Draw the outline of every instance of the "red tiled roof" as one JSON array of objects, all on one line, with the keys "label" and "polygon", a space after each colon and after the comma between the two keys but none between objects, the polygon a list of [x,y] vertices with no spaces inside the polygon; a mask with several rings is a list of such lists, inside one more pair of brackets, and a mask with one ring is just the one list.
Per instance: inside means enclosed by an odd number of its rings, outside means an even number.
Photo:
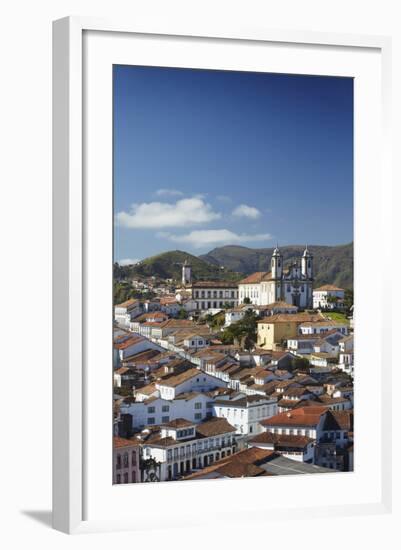
[{"label": "red tiled roof", "polygon": [[123,308],[127,308],[134,305],[138,303],[138,300],[136,299],[130,299],[118,304],[116,304],[115,307]]},{"label": "red tiled roof", "polygon": [[315,426],[319,423],[321,416],[327,412],[327,407],[321,406],[312,406],[308,407],[297,408],[290,412],[284,412],[267,419],[261,420],[260,424],[267,427],[274,426]]},{"label": "red tiled roof", "polygon": [[235,432],[236,428],[231,425],[225,418],[220,418],[216,417],[199,424],[196,427],[196,432],[202,436],[207,437],[228,433]]},{"label": "red tiled roof", "polygon": [[305,448],[306,446],[314,441],[313,439],[306,436],[298,435],[281,434],[277,434],[269,432],[262,432],[249,440],[249,443],[254,443],[269,444],[279,447],[298,447],[301,449]]},{"label": "red tiled roof", "polygon": [[238,284],[257,284],[261,282],[263,278],[269,272],[256,272],[252,274],[241,280],[240,280]]},{"label": "red tiled roof", "polygon": [[130,447],[135,446],[139,444],[139,442],[135,440],[131,440],[117,436],[113,436],[113,444],[114,448]]},{"label": "red tiled roof", "polygon": [[127,339],[121,342],[118,342],[114,344],[115,349],[123,350],[131,346],[144,340],[145,339],[141,336],[134,336],[132,337]]}]

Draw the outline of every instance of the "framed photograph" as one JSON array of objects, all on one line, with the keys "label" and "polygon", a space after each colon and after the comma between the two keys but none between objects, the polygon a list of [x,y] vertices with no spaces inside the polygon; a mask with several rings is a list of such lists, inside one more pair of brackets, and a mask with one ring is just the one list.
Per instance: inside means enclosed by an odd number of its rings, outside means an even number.
[{"label": "framed photograph", "polygon": [[[53,358],[54,391],[53,422],[53,527],[68,533],[104,530],[153,528],[154,518],[149,510],[159,510],[158,527],[225,522],[258,522],[283,515],[292,518],[389,512],[391,479],[389,414],[390,347],[384,341],[383,312],[389,310],[388,256],[381,243],[389,229],[387,215],[391,187],[388,136],[390,84],[390,38],[252,29],[207,29],[136,25],[76,17],[55,21],[53,52],[54,137]],[[212,517],[202,514],[218,494],[225,500]]]}]

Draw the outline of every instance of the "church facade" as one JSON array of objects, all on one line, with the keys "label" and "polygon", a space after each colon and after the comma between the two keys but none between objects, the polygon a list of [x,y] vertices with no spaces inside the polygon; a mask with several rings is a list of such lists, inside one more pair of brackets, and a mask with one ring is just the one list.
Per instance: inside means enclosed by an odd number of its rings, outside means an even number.
[{"label": "church facade", "polygon": [[247,277],[239,282],[239,304],[249,302],[256,305],[267,305],[281,301],[298,307],[304,309],[313,307],[313,257],[307,247],[305,249],[301,258],[285,269],[282,255],[278,247],[276,247],[271,258],[271,272],[257,272]]}]

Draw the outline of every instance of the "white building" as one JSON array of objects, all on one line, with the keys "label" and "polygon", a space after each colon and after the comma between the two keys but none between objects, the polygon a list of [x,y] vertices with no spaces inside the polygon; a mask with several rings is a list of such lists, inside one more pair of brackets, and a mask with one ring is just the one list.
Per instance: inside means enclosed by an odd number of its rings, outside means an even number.
[{"label": "white building", "polygon": [[121,416],[128,414],[132,416],[132,427],[133,431],[141,430],[147,426],[160,425],[181,418],[185,418],[194,423],[198,423],[212,415],[213,411],[212,406],[214,399],[205,393],[194,392],[190,392],[181,394],[172,400],[163,399],[158,396],[154,396],[141,401],[126,400],[121,404],[120,409]]},{"label": "white building", "polygon": [[322,319],[317,321],[309,321],[301,323],[298,328],[298,333],[301,335],[319,335],[324,336],[324,332],[325,333],[335,330],[339,332],[344,335],[347,335],[349,331],[349,325],[345,322],[335,321],[328,319]]},{"label": "white building", "polygon": [[327,411],[327,408],[323,406],[308,406],[295,409],[290,412],[284,412],[265,420],[261,421],[262,426],[269,432],[282,435],[298,435],[310,437],[315,440],[319,440],[322,436],[324,423]]},{"label": "white building", "polygon": [[133,355],[144,351],[153,349],[159,351],[164,351],[162,347],[142,336],[133,333],[128,337],[114,342],[114,366],[118,367],[121,361]]},{"label": "white building", "polygon": [[196,301],[198,310],[206,311],[212,309],[223,309],[227,304],[232,308],[238,306],[238,284],[225,281],[198,281],[191,284],[192,299]]},{"label": "white building", "polygon": [[339,345],[339,362],[338,367],[345,372],[353,377],[354,375],[354,342],[353,335],[350,335],[340,340]]},{"label": "white building", "polygon": [[162,426],[160,437],[151,441],[142,443],[142,460],[153,459],[159,463],[160,481],[167,481],[175,479],[207,466],[220,459],[230,455],[236,451],[235,428],[224,419],[214,418],[197,425],[184,419],[178,419]]},{"label": "white building", "polygon": [[216,399],[213,405],[213,414],[217,417],[226,419],[231,425],[235,427],[236,433],[241,435],[256,434],[263,430],[259,421],[272,417],[277,413],[277,399],[259,395],[246,395],[241,393],[231,397]]},{"label": "white building", "polygon": [[129,327],[131,320],[142,313],[142,308],[141,303],[135,299],[131,299],[119,304],[114,306],[114,318],[116,322],[120,325]]},{"label": "white building", "polygon": [[284,270],[284,261],[279,249],[276,246],[271,259],[271,272],[257,272],[240,281],[238,285],[239,291],[239,303],[241,304],[249,300],[252,304],[259,305],[266,305],[278,302],[284,302],[291,305],[302,308],[311,308],[313,304],[312,284],[313,286],[313,257],[306,246],[302,258],[298,261],[294,262],[288,269]]},{"label": "white building", "polygon": [[313,290],[313,309],[340,309],[344,307],[344,299],[345,293],[344,289],[342,289],[336,286],[328,284]]},{"label": "white building", "polygon": [[313,439],[306,436],[298,435],[281,435],[272,433],[267,431],[264,431],[246,442],[251,447],[257,447],[262,449],[271,450],[279,453],[287,458],[301,462],[308,463],[314,463],[314,449],[315,443]]},{"label": "white building", "polygon": [[227,383],[219,379],[196,368],[191,368],[181,373],[170,377],[165,380],[157,381],[155,385],[157,390],[159,390],[161,399],[174,400],[179,394],[189,392],[206,392],[221,387],[227,388]]},{"label": "white building", "polygon": [[252,311],[252,306],[243,304],[243,305],[237,307],[232,309],[227,310],[225,313],[225,322],[224,326],[227,327],[234,323],[235,323],[243,319],[247,311]]}]

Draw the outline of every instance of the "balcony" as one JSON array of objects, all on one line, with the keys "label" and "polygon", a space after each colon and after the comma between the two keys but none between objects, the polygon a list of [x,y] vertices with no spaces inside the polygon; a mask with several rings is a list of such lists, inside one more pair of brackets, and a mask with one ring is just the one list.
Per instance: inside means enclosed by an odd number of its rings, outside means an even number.
[{"label": "balcony", "polygon": [[222,444],[213,446],[208,446],[208,448],[197,449],[194,451],[190,450],[190,452],[185,452],[184,455],[179,455],[175,457],[167,457],[167,463],[175,462],[193,458],[198,457],[201,455],[207,454],[213,452],[220,452],[229,449],[231,449],[233,453],[236,451],[237,447],[236,441],[229,444],[227,443],[223,445]]}]

